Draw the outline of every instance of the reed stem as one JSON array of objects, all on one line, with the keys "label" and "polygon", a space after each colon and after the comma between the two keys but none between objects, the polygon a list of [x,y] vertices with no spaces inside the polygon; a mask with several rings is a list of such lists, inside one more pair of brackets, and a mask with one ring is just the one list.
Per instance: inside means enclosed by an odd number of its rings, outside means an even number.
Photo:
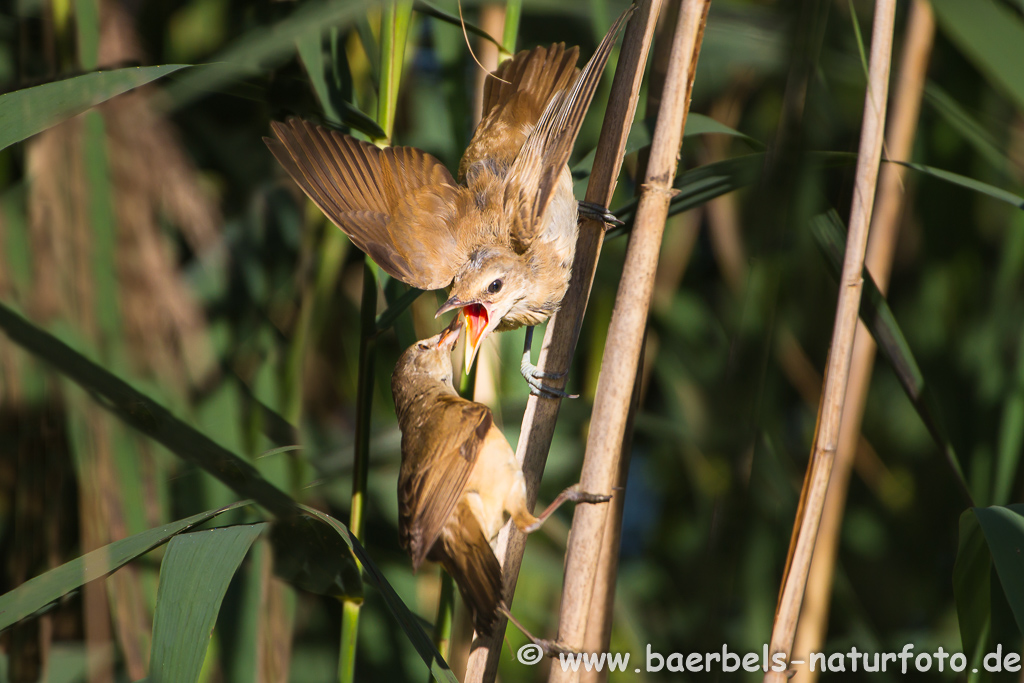
[{"label": "reed stem", "polygon": [[[770,647],[771,655],[782,652],[788,659],[792,651],[813,552],[838,442],[849,376],[863,283],[862,274],[882,150],[895,14],[895,0],[877,0],[875,6],[869,72],[853,201],[835,321],[814,443],[802,491],[774,623]],[[788,680],[789,671],[768,671],[764,678],[765,683],[783,683]]]},{"label": "reed stem", "polygon": [[[586,197],[587,201],[607,206],[614,192],[629,130],[632,124],[650,45],[663,0],[643,0],[638,3],[626,29]],[[540,369],[561,370],[569,366],[578,338],[604,237],[604,225],[592,221],[581,223],[569,288],[558,313],[549,321],[538,362]],[[522,465],[527,485],[529,506],[534,506],[561,401],[531,396],[528,401],[517,450],[517,459]],[[495,679],[506,621],[500,619],[491,638],[477,638],[467,664],[466,683],[489,683]],[[511,604],[525,547],[525,537],[509,524],[499,533],[496,554],[502,564],[504,589]],[[562,380],[552,380],[555,387]]]},{"label": "reed stem", "polygon": [[[582,491],[611,494],[618,478],[622,447],[654,285],[654,278],[676,170],[710,0],[683,0],[677,22],[646,174],[606,341],[581,478]],[[558,636],[558,643],[572,650],[583,649],[600,554],[609,512],[609,505],[584,505],[575,510],[566,557]],[[553,665],[549,678],[552,683],[579,680],[579,672]]]}]

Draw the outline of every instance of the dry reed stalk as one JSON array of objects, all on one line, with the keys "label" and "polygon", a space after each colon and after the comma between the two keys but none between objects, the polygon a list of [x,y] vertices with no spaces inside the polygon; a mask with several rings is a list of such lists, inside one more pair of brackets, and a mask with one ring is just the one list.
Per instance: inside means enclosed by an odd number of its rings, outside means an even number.
[{"label": "dry reed stalk", "polygon": [[[629,130],[632,124],[649,48],[663,0],[640,0],[626,28],[586,196],[587,201],[607,206],[614,192]],[[570,284],[560,310],[548,323],[538,362],[540,369],[559,370],[569,367],[578,338],[604,236],[604,224],[588,220],[581,223]],[[517,452],[527,482],[529,506],[533,508],[554,430],[561,401],[530,396],[524,416]],[[477,638],[467,666],[466,683],[490,682],[495,678],[506,621],[502,618],[490,639]],[[498,537],[496,554],[503,567],[503,582],[508,600],[511,605],[525,546],[525,536],[507,524]],[[550,380],[553,386],[564,386],[564,380]]]},{"label": "dry reed stalk", "polygon": [[[598,493],[611,493],[616,482],[623,439],[654,285],[655,273],[675,175],[710,0],[684,0],[680,8],[647,168],[606,342],[581,477],[581,489]],[[558,637],[560,643],[575,651],[583,647],[600,552],[594,552],[602,544],[609,506],[576,507],[566,558]],[[579,673],[552,666],[549,680],[553,682],[578,680]]]},{"label": "dry reed stalk", "polygon": [[[869,225],[881,158],[895,15],[895,0],[876,0],[867,86],[853,200],[833,334],[814,442],[791,540],[789,554],[772,631],[770,654],[783,653],[788,657],[792,651],[798,619],[825,497],[836,451],[849,375],[863,282],[862,278]],[[766,671],[765,683],[783,683],[788,680],[789,671]]]},{"label": "dry reed stalk", "polygon": [[[799,655],[821,650],[826,634],[834,570],[850,475],[855,461],[861,459],[860,431],[877,346],[866,327],[860,322],[856,333],[849,386],[846,393],[846,409],[840,431],[839,444],[813,557],[794,651]],[[926,0],[915,0],[911,8],[886,140],[886,152],[895,159],[910,159],[935,31],[933,11]],[[878,196],[867,249],[866,264],[881,291],[885,294],[889,282],[904,204],[903,166],[888,163],[880,173]],[[817,679],[817,672],[800,669],[793,681],[809,683]]]},{"label": "dry reed stalk", "polygon": [[[608,650],[614,618],[615,595],[625,493],[628,475],[635,415],[642,398],[642,387],[646,386],[644,369],[647,352],[647,342],[646,337],[641,347],[641,356],[638,362],[626,426],[620,449],[619,461],[615,484],[617,493],[609,504],[593,588],[583,647],[584,652],[604,652]],[[608,680],[608,669],[580,671],[580,683],[597,683]]]},{"label": "dry reed stalk", "polygon": [[[583,647],[585,652],[602,652],[608,650],[613,628],[622,522],[635,414],[642,400],[642,388],[646,386],[654,353],[650,352],[645,332],[619,457],[619,465],[615,484],[617,492],[610,503],[600,549]],[[702,210],[698,209],[667,218],[666,234],[657,265],[652,302],[653,307],[667,303],[678,289],[695,244],[703,214]],[[672,50],[673,33],[678,20],[679,2],[671,2],[658,19],[649,73],[646,112],[659,111]],[[608,671],[580,671],[580,683],[597,683],[608,679]],[[645,175],[650,161],[650,145],[638,154],[636,177]],[[595,396],[597,381],[590,395]]]},{"label": "dry reed stalk", "polygon": [[[472,120],[474,128],[479,122],[482,116],[483,86],[490,73],[496,70],[499,62],[499,50],[498,46],[482,37],[478,37],[475,51],[480,63],[486,70],[478,69],[476,73],[476,80],[473,107]],[[485,4],[480,9],[480,28],[491,36],[500,37],[503,33],[505,21],[505,9],[503,4]]]}]

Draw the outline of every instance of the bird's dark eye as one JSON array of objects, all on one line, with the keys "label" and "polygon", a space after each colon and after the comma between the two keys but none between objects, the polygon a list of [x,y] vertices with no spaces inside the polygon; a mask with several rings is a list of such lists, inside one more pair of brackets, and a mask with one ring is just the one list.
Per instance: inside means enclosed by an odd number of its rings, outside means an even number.
[{"label": "bird's dark eye", "polygon": [[498,293],[501,289],[503,285],[502,279],[497,279],[491,283],[488,287],[488,292],[492,294]]},{"label": "bird's dark eye", "polygon": [[417,345],[420,350],[429,350],[429,345],[425,343],[421,342],[417,344]]}]

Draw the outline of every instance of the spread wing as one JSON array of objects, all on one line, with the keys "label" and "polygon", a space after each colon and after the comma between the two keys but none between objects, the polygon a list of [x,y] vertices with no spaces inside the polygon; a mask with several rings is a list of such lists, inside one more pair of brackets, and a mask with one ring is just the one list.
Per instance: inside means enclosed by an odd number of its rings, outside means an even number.
[{"label": "spread wing", "polygon": [[481,635],[488,636],[492,633],[499,603],[503,600],[503,591],[500,566],[485,534],[468,505],[462,504],[457,507],[454,513],[456,523],[445,528],[438,542],[441,550],[439,560],[456,582],[473,616],[475,630]]},{"label": "spread wing", "polygon": [[466,260],[454,232],[456,199],[460,190],[449,172],[436,158],[417,149],[406,147],[380,148],[347,135],[292,118],[286,123],[272,122],[271,127],[277,139],[263,138],[269,149],[292,178],[316,205],[388,274],[414,287],[427,290],[445,287],[450,283],[458,266]]},{"label": "spread wing", "polygon": [[513,242],[519,251],[525,251],[537,236],[544,223],[543,218],[558,183],[559,177],[567,164],[583,120],[599,84],[601,76],[619,32],[635,8],[631,5],[614,23],[572,86],[558,93],[547,106],[536,127],[530,134],[509,171],[505,186],[504,199],[506,218],[510,226]]},{"label": "spread wing", "polygon": [[577,75],[578,46],[567,50],[563,42],[546,48],[542,47],[517,53],[513,58],[502,63],[484,83],[482,118],[460,163],[459,178],[467,178],[474,166],[481,163],[489,165],[489,169],[503,177],[515,159],[531,131],[536,125],[552,97],[569,86]]},{"label": "spread wing", "polygon": [[485,406],[454,396],[442,396],[430,409],[423,411],[419,422],[403,429],[402,464],[399,479],[399,530],[402,544],[410,553],[416,571],[433,546],[456,506],[475,464],[484,440],[493,423],[491,411]]}]

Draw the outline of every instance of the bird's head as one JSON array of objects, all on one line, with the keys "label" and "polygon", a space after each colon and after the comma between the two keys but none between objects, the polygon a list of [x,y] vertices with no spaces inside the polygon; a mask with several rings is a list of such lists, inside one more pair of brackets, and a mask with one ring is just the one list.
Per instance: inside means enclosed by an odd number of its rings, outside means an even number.
[{"label": "bird's head", "polygon": [[392,377],[392,387],[397,403],[402,396],[411,396],[415,394],[422,382],[439,383],[453,390],[453,368],[451,360],[451,351],[459,336],[462,324],[460,319],[457,315],[450,325],[443,331],[429,338],[416,342],[405,351],[399,359]]},{"label": "bird's head", "polygon": [[489,335],[516,304],[525,297],[527,286],[527,274],[520,256],[510,249],[501,247],[482,249],[474,253],[468,262],[455,276],[450,297],[437,311],[436,316],[455,309],[461,309],[466,320],[467,336],[465,363],[466,373],[470,370],[482,340]]}]

